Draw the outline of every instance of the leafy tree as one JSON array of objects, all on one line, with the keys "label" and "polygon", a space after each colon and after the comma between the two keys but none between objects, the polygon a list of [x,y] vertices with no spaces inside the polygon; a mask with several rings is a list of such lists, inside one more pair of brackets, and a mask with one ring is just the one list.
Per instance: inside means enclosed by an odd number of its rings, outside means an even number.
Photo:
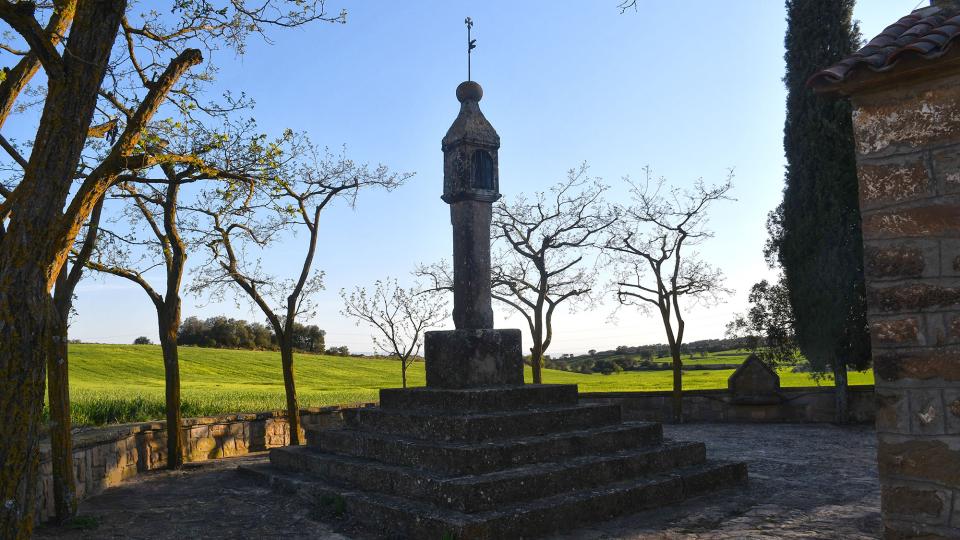
[{"label": "leafy tree", "polygon": [[134,339],[133,344],[135,345],[152,345],[152,342],[148,337],[144,336],[140,336]]},{"label": "leafy tree", "polygon": [[707,303],[714,302],[731,291],[723,287],[723,272],[702,261],[692,248],[713,236],[706,228],[707,211],[714,202],[730,198],[726,195],[732,187],[732,174],[720,185],[708,187],[699,179],[691,192],[666,188],[664,179],[652,180],[651,170],[647,166],[643,183],[635,183],[628,179],[633,203],[618,210],[619,220],[611,230],[604,247],[617,267],[613,285],[618,303],[647,310],[652,305],[662,320],[673,362],[673,420],[682,423],[682,366],[681,355],[684,350],[685,323],[680,298]]},{"label": "leafy tree", "polygon": [[[184,201],[181,186],[203,181],[253,182],[272,171],[272,161],[263,148],[261,136],[248,134],[254,126],[249,122],[212,131],[189,117],[177,121],[170,119],[149,125],[143,151],[148,160],[156,160],[160,165],[124,174],[110,198],[123,203],[121,215],[129,231],[125,233],[102,227],[101,240],[85,264],[93,270],[123,278],[137,285],[144,291],[156,310],[165,377],[165,409],[167,426],[181,426],[179,361],[177,345],[181,316],[181,289],[188,253],[197,247],[196,231],[188,235],[194,221],[184,215],[191,207],[203,204],[202,200]],[[167,429],[167,468],[176,469],[182,466],[184,450],[182,429]],[[188,162],[162,163],[159,155],[170,153],[192,157]],[[161,288],[150,280],[147,272],[158,267],[164,268]]]},{"label": "leafy tree", "polygon": [[376,348],[399,359],[401,363],[402,388],[407,388],[407,369],[419,353],[422,346],[423,333],[429,328],[441,324],[449,315],[446,302],[416,286],[406,289],[400,287],[396,280],[387,279],[376,281],[371,294],[364,288],[356,287],[349,295],[345,289],[340,293],[344,303],[343,315],[356,319],[358,326],[362,321],[376,330],[373,341]]},{"label": "leafy tree", "polygon": [[789,292],[782,275],[778,283],[771,284],[765,279],[753,285],[748,296],[749,307],[747,313],[737,315],[727,326],[727,332],[729,336],[742,339],[750,350],[769,365],[795,364],[800,358],[795,336],[793,314],[789,298]]},{"label": "leafy tree", "polygon": [[[293,26],[325,17],[320,1],[263,0],[259,3],[241,0],[173,2],[169,13],[163,15],[153,6],[128,5],[124,0],[58,0],[40,5],[0,0],[0,19],[12,29],[18,42],[4,43],[4,50],[23,52],[0,81],[0,127],[31,80],[42,67],[45,76],[35,94],[40,111],[32,142],[23,150],[0,140],[0,144],[22,170],[0,183],[0,349],[0,380],[21,382],[0,387],[0,457],[0,531],[15,537],[27,537],[32,530],[38,460],[37,450],[47,358],[59,352],[54,340],[64,335],[50,292],[77,236],[103,194],[126,172],[154,165],[142,152],[145,128],[165,103],[184,111],[211,110],[200,99],[200,90],[213,71],[190,71],[204,60],[200,49],[230,48],[241,53],[248,34],[263,34],[270,25]],[[103,160],[87,161],[86,151],[100,148]],[[176,162],[185,156],[164,155],[163,162]]]},{"label": "leafy tree", "polygon": [[783,203],[771,214],[768,224],[770,238],[767,248],[768,260],[776,259],[783,268],[795,317],[796,336],[801,350],[814,369],[833,372],[836,384],[838,420],[845,421],[847,408],[847,368],[863,369],[870,364],[870,345],[866,321],[865,292],[857,178],[850,103],[817,95],[805,85],[811,75],[855,52],[859,43],[859,29],[851,20],[855,0],[787,0],[786,73],[784,80],[788,91],[784,143],[787,165]]},{"label": "leafy tree", "polygon": [[[194,209],[206,217],[206,223],[202,226],[209,255],[192,287],[195,292],[221,297],[229,290],[247,296],[264,314],[278,339],[292,446],[301,444],[300,422],[293,367],[295,327],[298,318],[313,314],[312,296],[322,288],[323,273],[314,269],[321,213],[334,201],[343,200],[352,207],[360,190],[380,187],[391,191],[411,175],[390,173],[384,165],[374,168],[356,163],[343,155],[335,156],[328,152],[321,156],[305,137],[293,137],[282,147],[277,147],[270,152],[293,157],[277,168],[273,181],[254,185],[249,190],[217,191],[206,198],[218,203]],[[266,274],[253,256],[276,240],[280,231],[301,230],[307,232],[297,276],[287,279]]]}]

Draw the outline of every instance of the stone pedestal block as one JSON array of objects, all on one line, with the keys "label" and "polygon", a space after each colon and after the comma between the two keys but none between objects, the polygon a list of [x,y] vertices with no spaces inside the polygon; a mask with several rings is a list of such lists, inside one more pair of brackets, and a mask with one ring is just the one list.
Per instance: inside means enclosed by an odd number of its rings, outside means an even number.
[{"label": "stone pedestal block", "polygon": [[523,364],[521,344],[521,331],[517,329],[472,329],[462,330],[425,332],[426,386],[436,388],[470,388],[490,386],[523,384]]}]

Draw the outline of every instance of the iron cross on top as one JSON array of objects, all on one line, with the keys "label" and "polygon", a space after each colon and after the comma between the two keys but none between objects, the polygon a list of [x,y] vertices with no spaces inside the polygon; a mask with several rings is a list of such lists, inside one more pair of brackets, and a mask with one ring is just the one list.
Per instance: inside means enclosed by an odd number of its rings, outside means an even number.
[{"label": "iron cross on top", "polygon": [[466,17],[464,22],[467,28],[468,38],[467,42],[468,46],[468,81],[472,80],[471,79],[471,55],[472,51],[476,46],[476,39],[471,39],[471,30],[473,25],[473,21],[470,17]]}]

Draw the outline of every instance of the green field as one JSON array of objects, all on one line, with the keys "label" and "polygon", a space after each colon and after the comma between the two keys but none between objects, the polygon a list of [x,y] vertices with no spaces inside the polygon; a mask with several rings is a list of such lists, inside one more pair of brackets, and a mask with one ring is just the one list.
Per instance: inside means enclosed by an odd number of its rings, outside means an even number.
[{"label": "green field", "polygon": [[[70,348],[70,379],[73,421],[78,425],[162,419],[164,379],[160,346],[72,344]],[[283,409],[284,402],[279,353],[183,347],[180,353],[183,407],[183,416],[195,416]],[[400,367],[397,361],[303,354],[295,358],[296,383],[301,406],[306,407],[377,400],[377,389],[400,386]],[[592,392],[668,390],[672,384],[671,371],[630,371],[612,375],[584,374],[552,370],[544,370],[544,383],[578,383],[581,392]],[[732,370],[686,371],[684,378],[684,389],[724,388]],[[780,371],[782,386],[811,386],[817,384],[808,374]],[[409,367],[408,380],[411,385],[424,385],[423,363]],[[716,363],[738,363],[746,355],[719,353],[709,359]],[[873,384],[872,372],[850,373],[850,384]]]}]

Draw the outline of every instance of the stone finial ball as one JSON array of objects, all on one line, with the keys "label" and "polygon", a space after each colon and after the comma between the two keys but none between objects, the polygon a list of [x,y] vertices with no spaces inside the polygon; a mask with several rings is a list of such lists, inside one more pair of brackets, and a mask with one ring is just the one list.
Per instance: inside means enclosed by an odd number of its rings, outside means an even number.
[{"label": "stone finial ball", "polygon": [[464,81],[456,88],[456,96],[459,102],[463,102],[468,100],[478,102],[481,100],[483,93],[482,87],[475,81]]}]

